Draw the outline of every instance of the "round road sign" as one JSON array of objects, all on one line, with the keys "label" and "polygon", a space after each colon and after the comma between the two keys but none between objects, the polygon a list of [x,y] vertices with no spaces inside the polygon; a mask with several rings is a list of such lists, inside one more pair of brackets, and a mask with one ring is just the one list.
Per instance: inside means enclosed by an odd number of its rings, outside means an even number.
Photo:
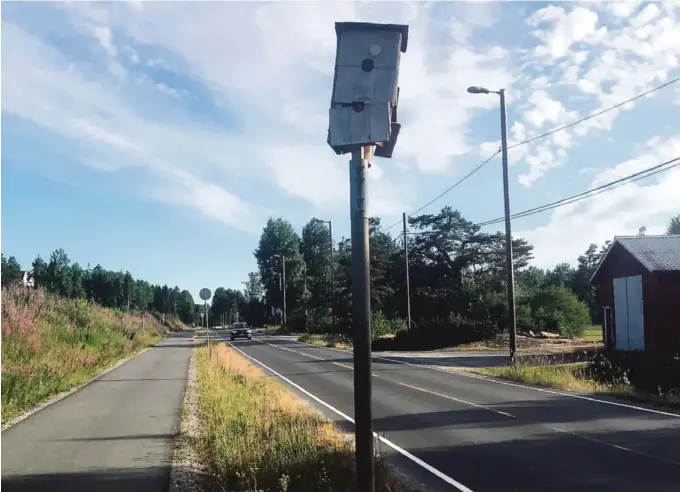
[{"label": "round road sign", "polygon": [[206,288],[204,288],[200,290],[199,295],[202,300],[206,300],[210,299],[211,295],[211,293],[210,289]]}]

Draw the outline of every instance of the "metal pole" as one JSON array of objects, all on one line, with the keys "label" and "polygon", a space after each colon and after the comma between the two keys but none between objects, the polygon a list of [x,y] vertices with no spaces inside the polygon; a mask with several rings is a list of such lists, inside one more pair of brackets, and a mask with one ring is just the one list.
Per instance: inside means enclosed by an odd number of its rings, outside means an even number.
[{"label": "metal pole", "polygon": [[282,320],[282,324],[285,328],[286,324],[286,278],[285,261],[285,257],[282,253],[281,257],[282,263],[282,271],[283,293],[283,303]]},{"label": "metal pole", "polygon": [[309,331],[308,323],[308,319],[307,296],[307,268],[306,263],[303,263],[304,273],[304,288],[303,299],[305,310],[304,308],[305,316],[305,332]]},{"label": "metal pole", "polygon": [[334,249],[333,236],[332,221],[328,221],[329,226],[330,244],[330,266],[331,288],[331,302],[332,324],[332,329],[333,333],[336,333],[336,318],[335,301],[334,264]]},{"label": "metal pole", "polygon": [[352,318],[354,345],[353,353],[354,359],[354,391],[357,491],[362,492],[371,492],[375,491],[371,397],[372,393],[371,368],[371,329],[369,235],[367,205],[366,174],[368,163],[362,156],[362,149],[353,151],[350,163],[351,242],[352,250]]},{"label": "metal pole", "polygon": [[405,270],[406,290],[407,312],[407,329],[411,329],[411,315],[410,292],[409,265],[408,260],[407,228],[407,220],[406,213],[403,213],[403,232],[404,252]]},{"label": "metal pole", "polygon": [[210,344],[209,332],[208,325],[208,319],[207,304],[207,300],[204,300],[204,315],[206,330],[206,335],[208,347]]},{"label": "metal pole", "polygon": [[505,220],[507,268],[507,280],[508,284],[507,291],[508,310],[509,320],[509,343],[510,357],[514,362],[516,351],[516,320],[514,286],[514,274],[512,250],[512,240],[510,210],[509,183],[508,168],[506,108],[505,99],[505,89],[499,89],[501,112],[502,154]]}]

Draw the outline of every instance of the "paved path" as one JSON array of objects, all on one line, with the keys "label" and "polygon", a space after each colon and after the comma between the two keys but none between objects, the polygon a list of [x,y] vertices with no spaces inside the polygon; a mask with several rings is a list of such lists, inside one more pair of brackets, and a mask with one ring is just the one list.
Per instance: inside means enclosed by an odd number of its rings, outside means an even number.
[{"label": "paved path", "polygon": [[[430,469],[383,446],[391,457],[396,456],[400,465],[427,489],[435,491],[461,490],[479,492],[568,492],[594,489],[599,492],[680,491],[680,415],[657,413],[622,402],[576,398],[538,389],[490,381],[475,376],[387,361],[376,357],[373,362],[373,414],[375,431],[426,464]],[[258,335],[251,341],[235,341],[234,346],[347,416],[353,417],[353,375],[351,352],[315,347],[276,337]],[[345,425],[346,419],[296,389],[330,417]]]},{"label": "paved path", "polygon": [[174,439],[180,420],[190,354],[193,343],[190,332],[172,335],[164,341],[77,392],[37,413],[2,433],[2,492],[114,492],[164,492],[168,490]]}]

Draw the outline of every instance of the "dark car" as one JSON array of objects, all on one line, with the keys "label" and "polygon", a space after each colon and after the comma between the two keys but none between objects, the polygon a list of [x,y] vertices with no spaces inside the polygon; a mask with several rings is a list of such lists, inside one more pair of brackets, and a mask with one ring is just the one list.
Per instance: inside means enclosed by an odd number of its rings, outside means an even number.
[{"label": "dark car", "polygon": [[252,337],[252,331],[248,324],[244,322],[237,322],[233,324],[230,335],[230,340],[234,341],[238,337],[242,337],[246,338],[251,341]]}]

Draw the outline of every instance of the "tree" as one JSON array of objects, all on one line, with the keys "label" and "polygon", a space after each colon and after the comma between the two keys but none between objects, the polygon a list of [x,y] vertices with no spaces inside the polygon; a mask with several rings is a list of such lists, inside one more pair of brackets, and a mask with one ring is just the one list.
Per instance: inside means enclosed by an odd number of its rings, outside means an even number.
[{"label": "tree", "polygon": [[47,268],[48,290],[65,297],[71,297],[73,289],[73,274],[68,256],[63,249],[59,248],[52,253]]},{"label": "tree", "polygon": [[574,337],[582,334],[585,329],[591,322],[587,305],[583,302],[568,288],[561,286],[547,286],[532,297],[530,303],[537,329],[559,333],[565,336]]},{"label": "tree", "polygon": [[6,260],[3,253],[1,257],[2,264],[1,269],[2,285],[10,285],[21,281],[23,277],[22,274],[22,270],[20,265],[14,256],[11,256]]},{"label": "tree", "polygon": [[48,279],[47,274],[47,263],[38,255],[32,263],[32,274],[35,286],[38,287],[43,287],[47,288]]},{"label": "tree", "polygon": [[670,219],[669,224],[668,224],[666,233],[669,235],[680,235],[680,214],[678,214]]},{"label": "tree", "polygon": [[640,227],[638,231],[638,236],[642,236],[646,235],[647,228],[644,225]]},{"label": "tree", "polygon": [[285,258],[285,271],[287,314],[291,315],[296,308],[302,292],[301,278],[303,261],[300,252],[300,239],[289,222],[281,218],[270,218],[267,222],[261,235],[258,246],[254,254],[257,261],[261,280],[265,291],[266,304],[283,308],[283,262]]},{"label": "tree", "polygon": [[326,223],[314,217],[303,227],[300,248],[300,252],[306,268],[306,274],[308,279],[307,290],[314,304],[311,308],[330,307],[330,301],[332,292],[331,277],[331,261],[330,232]]},{"label": "tree", "polygon": [[181,320],[185,323],[192,323],[194,320],[194,309],[195,303],[193,298],[190,292],[186,290],[182,290],[180,294],[177,304],[177,314]]}]

